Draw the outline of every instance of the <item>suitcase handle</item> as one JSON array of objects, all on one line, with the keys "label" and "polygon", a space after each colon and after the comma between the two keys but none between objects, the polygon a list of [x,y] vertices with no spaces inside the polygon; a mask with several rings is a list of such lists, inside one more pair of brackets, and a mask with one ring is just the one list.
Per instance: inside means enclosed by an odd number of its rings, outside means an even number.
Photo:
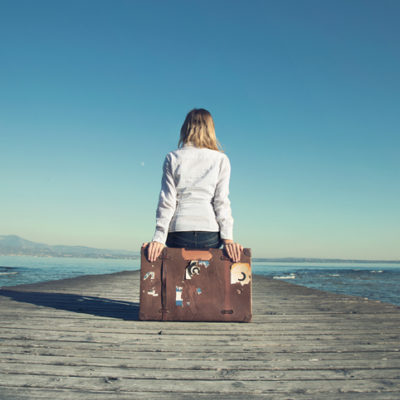
[{"label": "suitcase handle", "polygon": [[211,260],[212,256],[211,252],[207,250],[190,250],[183,248],[182,249],[182,256],[184,260],[197,260],[206,261]]}]

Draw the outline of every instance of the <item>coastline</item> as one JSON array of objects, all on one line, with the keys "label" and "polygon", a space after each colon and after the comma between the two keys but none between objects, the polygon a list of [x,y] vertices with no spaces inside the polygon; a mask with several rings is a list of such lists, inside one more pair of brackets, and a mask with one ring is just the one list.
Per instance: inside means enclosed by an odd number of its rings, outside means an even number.
[{"label": "coastline", "polygon": [[[318,289],[331,293],[348,294],[378,300],[400,306],[400,294],[398,290],[400,283],[400,264],[362,263],[358,264],[350,263],[328,263],[284,262],[280,263],[276,262],[262,263],[253,260],[252,266],[253,274],[289,281],[302,286]],[[140,260],[121,260],[77,258],[47,258],[24,256],[13,257],[9,256],[0,256],[0,287],[5,287],[68,278],[85,275],[99,275],[122,271],[132,271],[140,269]]]}]

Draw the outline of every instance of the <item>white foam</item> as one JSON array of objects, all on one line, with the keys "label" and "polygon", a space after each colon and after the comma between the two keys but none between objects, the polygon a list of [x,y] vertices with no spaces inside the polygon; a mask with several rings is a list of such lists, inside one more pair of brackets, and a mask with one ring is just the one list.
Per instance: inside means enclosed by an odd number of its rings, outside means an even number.
[{"label": "white foam", "polygon": [[289,274],[291,275],[283,276],[274,276],[273,279],[295,279],[296,277],[297,276],[293,273]]}]

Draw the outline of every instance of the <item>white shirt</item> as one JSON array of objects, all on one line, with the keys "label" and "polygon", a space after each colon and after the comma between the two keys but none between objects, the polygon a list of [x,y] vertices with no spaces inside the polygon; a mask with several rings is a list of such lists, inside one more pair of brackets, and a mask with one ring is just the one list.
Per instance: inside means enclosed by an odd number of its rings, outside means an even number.
[{"label": "white shirt", "polygon": [[229,197],[230,163],[228,157],[222,152],[205,148],[198,148],[190,144],[186,144],[181,148],[167,154],[164,162],[161,188],[156,216],[156,230],[152,240],[165,243],[169,232],[190,231],[203,231],[220,232],[221,239],[233,239],[233,221]]}]

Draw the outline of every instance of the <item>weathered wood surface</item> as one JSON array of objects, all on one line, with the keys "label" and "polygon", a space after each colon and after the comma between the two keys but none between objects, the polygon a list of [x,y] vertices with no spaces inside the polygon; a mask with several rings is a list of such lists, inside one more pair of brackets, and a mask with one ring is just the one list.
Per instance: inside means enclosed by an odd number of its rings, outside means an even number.
[{"label": "weathered wood surface", "polygon": [[330,294],[259,276],[254,277],[253,290],[254,318],[251,324],[151,322],[138,321],[139,275],[136,271],[80,278],[0,289],[0,400],[39,399],[85,400],[180,399],[315,399],[400,400],[400,307],[350,296]]}]

